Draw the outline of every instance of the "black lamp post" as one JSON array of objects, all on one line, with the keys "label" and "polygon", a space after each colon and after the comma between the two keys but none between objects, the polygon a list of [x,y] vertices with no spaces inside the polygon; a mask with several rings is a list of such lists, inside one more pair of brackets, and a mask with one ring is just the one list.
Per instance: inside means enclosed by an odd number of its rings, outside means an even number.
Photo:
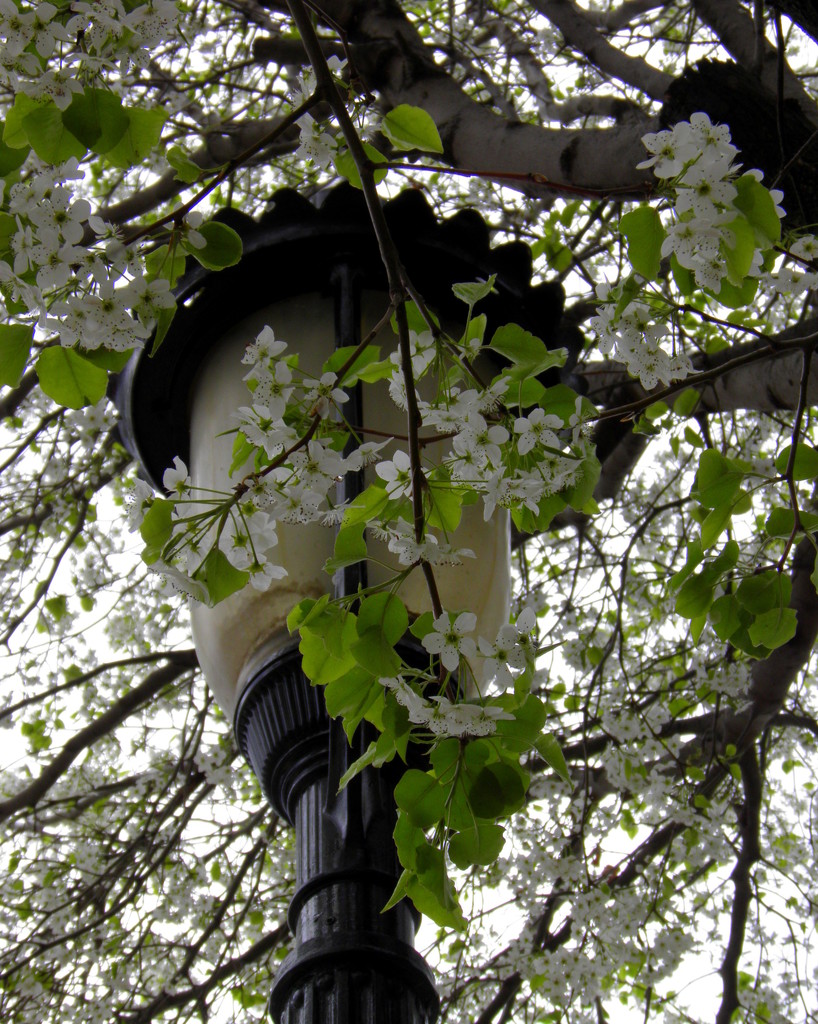
[{"label": "black lamp post", "polygon": [[[208,683],[234,726],[238,742],[276,812],[296,827],[297,888],[288,914],[295,946],[276,974],[269,1006],[279,1024],[431,1024],[438,1015],[438,999],[431,972],[413,945],[418,916],[406,901],[381,914],[400,874],[393,840],[395,768],[365,770],[338,794],[338,780],[370,742],[366,727],[359,728],[351,748],[339,723],[329,720],[320,689],[312,687],[301,670],[300,655],[283,627],[287,612],[299,599],[332,590],[339,597],[356,593],[367,581],[366,562],[339,570],[332,581],[320,570],[332,551],[331,530],[312,527],[281,529],[277,552],[290,574],[265,594],[240,592],[213,609],[192,608],[194,639]],[[157,356],[135,358],[120,380],[117,394],[123,439],[155,486],[177,454],[190,465],[194,487],[228,487],[232,440],[219,435],[231,426],[229,415],[249,398],[242,382],[241,352],[267,322],[299,352],[302,366],[316,373],[335,347],[355,345],[387,307],[385,275],[360,194],[346,187],[329,192],[319,209],[290,191],[277,193],[271,212],[256,222],[228,210],[224,216],[243,236],[244,255],[239,266],[214,274],[195,266],[176,291],[180,309]],[[444,323],[462,320],[464,307],[452,296],[451,283],[497,275],[497,292],[480,305],[492,325],[513,320],[554,344],[562,307],[562,289],[557,285],[530,286],[531,255],[522,243],[490,249],[488,230],[479,215],[467,211],[439,224],[419,192],[407,192],[385,205],[385,215],[413,284]],[[509,524],[504,512],[484,523],[476,510],[466,526],[467,544],[478,552],[478,569],[442,572],[443,602],[481,612],[487,634],[505,617],[509,585]],[[350,422],[405,433],[390,402],[363,410],[357,389],[344,408]],[[425,610],[423,584],[400,594],[412,613]],[[349,500],[363,488],[363,473],[345,476],[340,499]]]}]

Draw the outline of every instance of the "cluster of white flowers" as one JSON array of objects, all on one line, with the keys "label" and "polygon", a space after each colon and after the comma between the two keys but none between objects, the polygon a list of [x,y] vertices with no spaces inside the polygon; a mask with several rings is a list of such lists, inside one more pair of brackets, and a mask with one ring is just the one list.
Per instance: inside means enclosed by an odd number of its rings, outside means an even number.
[{"label": "cluster of white flowers", "polygon": [[[398,556],[399,565],[412,566],[423,560],[431,565],[460,565],[463,558],[476,558],[474,551],[467,548],[454,548],[448,543],[438,538],[434,533],[428,532],[422,541],[416,541],[413,527],[404,520],[398,520],[385,527],[376,526],[372,528],[372,535],[386,543],[389,551]],[[382,464],[377,465],[376,470],[380,469]]]},{"label": "cluster of white flowers", "polygon": [[216,745],[206,746],[203,742],[197,749],[193,757],[194,764],[198,770],[204,774],[209,785],[218,786],[228,784],[235,774],[231,766],[233,754],[227,745]]},{"label": "cluster of white flowers", "polygon": [[427,729],[435,735],[448,737],[479,736],[489,735],[496,730],[496,722],[500,720],[511,720],[514,716],[495,705],[466,701],[453,702],[443,696],[434,696],[428,699],[423,697],[406,681],[400,678],[381,678],[381,684],[393,692],[398,702],[408,710],[410,721]]},{"label": "cluster of white flowers", "polygon": [[[72,182],[84,179],[75,156],[58,166],[49,166],[32,152],[26,158],[27,174],[0,185],[0,196],[6,195],[8,215],[16,225],[9,237],[9,252],[0,262],[0,280],[13,300],[24,304],[32,321],[43,331],[58,330],[62,345],[125,351],[144,344],[162,311],[173,307],[174,301],[167,280],[147,281],[135,253],[128,253],[111,227],[92,215],[89,201],[77,197]],[[97,0],[93,2],[17,4],[9,0],[0,0],[0,82],[17,96],[63,111],[104,73],[107,88],[123,88],[129,68],[148,66],[151,48],[173,35],[181,11],[175,2],[153,0],[129,5],[119,0]],[[59,51],[59,67],[43,69],[43,64]]]},{"label": "cluster of white flowers", "polygon": [[[451,448],[441,461],[455,483],[470,487],[482,496],[485,520],[490,519],[497,506],[523,505],[536,514],[541,500],[577,483],[580,477],[583,459],[591,452],[580,432],[581,400],[577,400],[576,412],[565,423],[561,417],[536,409],[513,421],[513,431],[493,420],[508,385],[502,378],[485,389],[451,387],[442,398],[430,402],[417,395],[417,402],[424,426],[451,439]],[[391,496],[410,492],[409,459],[405,452],[398,452],[391,462],[384,462],[377,469]],[[437,349],[431,333],[410,331],[413,372],[420,379],[433,363]],[[390,395],[400,408],[406,408],[404,380],[394,353],[391,360],[395,366],[390,382]],[[570,439],[561,440],[556,432],[573,427]]]},{"label": "cluster of white flowers", "polygon": [[[689,120],[678,123],[671,129],[645,135],[642,141],[652,156],[637,166],[651,169],[664,182],[673,202],[661,247],[661,257],[674,257],[681,268],[691,273],[696,285],[717,296],[728,274],[728,255],[737,247],[737,231],[752,231],[735,202],[740,195],[735,183],[739,168],[733,163],[738,151],[731,143],[728,127],[712,124],[706,113],[694,113]],[[647,389],[685,377],[690,371],[690,363],[684,352],[663,347],[671,333],[666,322],[671,310],[663,301],[652,307],[637,296],[622,302],[622,287],[613,288],[603,283],[597,287],[597,296],[603,304],[590,322],[600,339],[600,350],[604,355],[614,350],[632,376],[637,377]],[[762,251],[756,244],[743,277],[760,277],[762,272]],[[779,203],[784,194],[774,189],[769,191],[774,203]],[[761,171],[744,172],[761,181]],[[776,205],[777,216],[783,217],[783,210]]]},{"label": "cluster of white flowers", "polygon": [[[106,223],[91,214],[89,202],[76,198],[68,183],[83,177],[75,157],[58,167],[44,168],[25,182],[14,183],[9,190],[8,210],[17,227],[9,239],[11,253],[7,260],[0,259],[0,282],[7,286],[14,299],[23,303],[41,329],[58,331],[63,346],[124,351],[144,345],[161,311],[176,304],[166,279],[147,280],[134,255],[129,253]],[[86,231],[97,237],[88,242]]]},{"label": "cluster of white flowers", "polygon": [[[716,292],[727,273],[724,251],[735,248],[735,237],[731,225],[736,221],[737,209],[733,204],[739,193],[734,183],[738,169],[732,162],[738,151],[730,142],[729,128],[712,124],[705,113],[691,115],[691,122],[680,122],[670,131],[645,136],[643,142],[651,152],[673,150],[674,158],[657,156],[639,166],[653,166],[658,177],[671,178],[676,192],[674,206],[675,215],[661,249],[662,257],[674,254],[680,265],[693,273],[697,286]],[[747,276],[759,276],[763,255],[756,247]],[[777,204],[783,197],[783,193],[772,189],[770,193]],[[759,170],[747,172],[760,181],[763,176]]]},{"label": "cluster of white flowers", "polygon": [[[324,170],[328,168],[338,154],[341,143],[340,135],[335,132],[332,126],[315,120],[310,113],[304,113],[297,122],[300,133],[300,140],[296,155],[298,159],[309,160],[318,168]],[[292,92],[292,106],[298,107],[312,96],[316,87],[316,79],[312,68],[302,71]],[[335,75],[339,77],[346,65],[346,61],[332,55],[327,61],[328,69]]]},{"label": "cluster of white flowers", "polygon": [[[249,571],[252,584],[262,590],[285,573],[270,556],[277,543],[277,523],[338,523],[345,509],[332,500],[338,480],[372,462],[389,500],[411,498],[413,486],[410,456],[402,448],[378,462],[377,455],[390,441],[364,442],[345,456],[340,451],[332,411],[339,415],[347,396],[330,370],[314,377],[299,368],[271,327],[265,326],[243,356],[251,404],[239,408],[235,416],[238,432],[270,463],[260,472],[249,473],[242,484],[242,500],[194,494],[184,465],[179,460],[165,472],[164,487],[175,496],[173,558],[153,563],[172,583],[198,599],[207,597],[197,574],[211,547],[215,519],[219,519],[218,544],[234,568]],[[536,514],[541,499],[575,483],[588,450],[581,432],[581,400],[567,422],[538,408],[513,422],[514,432],[491,419],[508,384],[502,381],[486,390],[450,388],[435,403],[417,399],[425,425],[451,439],[451,450],[441,459],[453,482],[482,495],[486,520],[497,506],[523,502]],[[404,567],[419,564],[458,564],[475,553],[466,548],[457,549],[429,529],[419,541],[410,523],[397,517],[389,522],[371,524],[373,532]],[[430,337],[411,332],[413,357],[421,374],[431,365],[437,347]],[[130,511],[130,528],[138,528],[153,499],[146,485],[138,483]],[[209,504],[212,514],[209,532],[199,526]],[[330,421],[325,434],[313,429],[316,419]],[[444,666],[453,659],[448,647],[443,653]],[[572,433],[562,441],[557,433],[568,427]],[[498,637],[500,649],[509,641]]]},{"label": "cluster of white flowers", "polygon": [[[150,50],[158,43],[171,37],[179,18],[178,5],[170,0],[147,0],[143,3],[125,5],[121,0],[98,0],[58,6],[47,2],[18,6],[11,0],[0,0],[0,34],[4,39],[4,46],[0,52],[0,73],[8,85],[37,99],[51,98],[62,110],[69,105],[74,94],[82,91],[82,79],[89,74],[117,68],[125,70],[130,66],[146,67],[150,60]],[[59,70],[47,70],[44,74],[41,60],[51,58],[58,46],[61,50]]]},{"label": "cluster of white flowers", "polygon": [[[433,620],[433,629],[422,638],[422,645],[429,653],[438,657],[444,669],[449,672],[458,672],[465,658],[471,675],[504,688],[513,681],[514,674],[533,667],[538,648],[536,614],[531,607],[522,610],[514,623],[501,626],[493,643],[481,636],[475,641],[470,635],[476,629],[477,619],[473,612],[463,612],[455,616],[451,613],[445,612]],[[482,672],[476,672],[477,661],[482,662]]]},{"label": "cluster of white flowers", "polygon": [[[779,294],[797,296],[818,288],[818,273],[814,270],[807,270],[799,263],[795,265],[782,257],[776,270],[763,272],[759,278],[762,284]],[[805,234],[789,245],[787,252],[789,257],[813,266],[818,266],[818,238],[812,234]]]},{"label": "cluster of white flowers", "polygon": [[653,313],[645,303],[633,301],[628,303],[621,313],[617,313],[617,303],[608,300],[616,297],[616,290],[603,282],[596,289],[597,296],[604,304],[599,307],[597,315],[591,319],[591,325],[600,337],[599,347],[601,354],[609,354],[615,347],[615,355],[625,363],[630,375],[638,377],[644,388],[650,390],[660,382],[666,385],[677,379],[683,379],[690,371],[690,361],[683,352],[668,352],[661,343],[669,334],[668,323],[652,320]]}]

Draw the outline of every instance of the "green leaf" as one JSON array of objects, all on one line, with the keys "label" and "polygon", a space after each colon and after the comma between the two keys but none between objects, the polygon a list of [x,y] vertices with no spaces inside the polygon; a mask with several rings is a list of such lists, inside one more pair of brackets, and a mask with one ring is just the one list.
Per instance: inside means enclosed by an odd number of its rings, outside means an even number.
[{"label": "green leaf", "polygon": [[[416,861],[418,881],[424,892],[418,892],[417,884],[409,883],[409,894],[418,909],[440,924],[457,928],[465,927],[465,922],[450,880],[446,871],[445,860],[442,851],[425,843],[417,852]],[[429,903],[427,893],[433,897],[434,903]],[[425,909],[421,909],[421,904],[418,900],[425,902]]]},{"label": "green leaf", "polygon": [[484,766],[477,774],[468,791],[469,800],[476,815],[483,818],[494,819],[511,814],[520,809],[525,801],[526,786],[521,769],[502,763],[495,763]]},{"label": "green leaf", "polygon": [[692,415],[699,403],[701,396],[699,392],[693,388],[687,388],[678,395],[674,401],[673,406],[673,411],[677,416],[687,417]]},{"label": "green leaf", "polygon": [[[540,403],[543,409],[548,413],[558,415],[566,425],[572,416],[576,414],[578,394],[571,388],[563,384],[559,384],[547,388]],[[582,396],[580,407],[581,414],[584,420],[596,414],[596,407],[586,398]]]},{"label": "green leaf", "polygon": [[361,721],[379,700],[383,698],[384,689],[371,673],[362,668],[356,667],[337,679],[327,684],[324,691],[327,710],[332,718],[342,716],[347,736],[351,738]]},{"label": "green leaf", "polygon": [[746,174],[733,181],[738,193],[732,204],[742,212],[761,238],[762,245],[770,245],[779,241],[781,236],[781,222],[775,207],[775,203],[769,191],[752,174]]},{"label": "green leaf", "polygon": [[713,602],[709,612],[710,621],[714,631],[720,640],[726,642],[743,624],[742,610],[733,594],[724,594]]},{"label": "green leaf", "polygon": [[712,508],[732,502],[740,488],[745,472],[743,466],[736,460],[730,460],[713,449],[706,449],[700,456],[696,480],[697,496],[702,505],[708,508]]},{"label": "green leaf", "polygon": [[206,244],[203,248],[196,248],[190,244],[185,246],[188,252],[204,267],[211,270],[219,270],[236,264],[240,261],[242,254],[242,243],[241,238],[235,230],[220,222],[212,220],[203,224],[195,230],[205,238]]},{"label": "green leaf", "polygon": [[435,474],[429,480],[428,498],[430,505],[430,510],[428,518],[428,525],[442,530],[447,534],[456,530],[461,520],[463,499],[463,493],[461,489],[453,487],[450,481],[438,479],[439,474]]},{"label": "green leaf", "polygon": [[782,574],[770,569],[765,572],[743,579],[736,591],[736,598],[740,604],[754,614],[759,615],[770,610],[783,608],[787,606],[790,600],[792,585],[790,579]]},{"label": "green leaf", "polygon": [[73,157],[80,159],[86,155],[87,148],[66,126],[63,121],[62,113],[55,104],[51,103],[37,106],[23,117],[22,126],[31,145],[37,155],[47,163],[56,165],[64,162]]},{"label": "green leaf", "polygon": [[85,360],[93,365],[112,373],[118,373],[122,371],[133,355],[133,349],[121,351],[108,350],[103,348],[84,352],[83,357]]},{"label": "green leaf", "polygon": [[771,650],[781,646],[790,640],[795,634],[797,626],[797,618],[795,609],[788,608],[773,608],[757,616],[748,631],[751,640],[754,645],[766,647]]},{"label": "green leaf", "polygon": [[174,306],[160,309],[156,317],[156,325],[154,331],[150,356],[154,356],[166,337],[177,311],[177,306],[174,300]]},{"label": "green leaf", "polygon": [[300,627],[301,638],[299,648],[302,655],[302,669],[314,684],[326,684],[339,678],[357,666],[351,648],[357,639],[354,615],[339,612],[337,606],[327,605],[322,615],[316,620],[310,621],[309,626],[302,623]]},{"label": "green leaf", "polygon": [[420,615],[411,623],[409,631],[412,635],[421,640],[427,635],[434,630],[434,615],[430,612],[425,612]]},{"label": "green leaf", "polygon": [[321,610],[326,607],[330,599],[328,594],[324,594],[320,599],[316,600],[312,598],[305,598],[294,607],[287,616],[287,627],[290,633],[296,632],[303,625],[308,623],[311,616],[320,614]]},{"label": "green leaf", "polygon": [[395,788],[394,795],[397,806],[405,812],[412,824],[421,829],[430,828],[443,818],[446,799],[446,791],[433,776],[415,769],[407,769]]},{"label": "green leaf", "polygon": [[530,377],[523,380],[512,379],[506,371],[495,377],[495,381],[502,380],[507,384],[507,389],[502,398],[504,404],[508,407],[519,407],[524,410],[529,409],[535,405],[541,405],[546,390],[539,380]]},{"label": "green leaf", "polygon": [[[338,385],[350,386],[361,378],[366,369],[371,367],[380,358],[380,346],[370,345],[364,348],[356,357],[353,363],[346,371],[343,377],[339,379]],[[323,365],[323,371],[338,373],[357,349],[357,346],[352,345],[341,347],[335,350],[332,355]],[[390,360],[386,362],[394,369],[394,365]]]},{"label": "green leaf", "polygon": [[[338,173],[347,180],[354,188],[362,189],[362,184],[359,172],[351,153],[346,147],[332,159]],[[376,149],[371,144],[364,142],[363,147],[368,160],[373,164],[378,164],[386,162],[386,158]],[[379,169],[375,168],[373,172],[373,179],[376,184],[380,183],[386,176],[388,168]]]},{"label": "green leaf", "polygon": [[[5,258],[5,262],[13,263],[12,257],[11,240],[18,230],[17,220],[9,214],[0,212],[0,258]],[[2,186],[0,186],[0,192],[2,192]]]},{"label": "green leaf", "polygon": [[401,659],[379,629],[374,628],[364,632],[351,646],[349,650],[359,665],[374,675],[380,677],[390,677],[395,675],[399,672],[401,665]]},{"label": "green leaf", "polygon": [[709,549],[718,539],[731,520],[733,512],[733,505],[729,503],[718,506],[710,511],[704,520],[701,527],[701,545],[703,550]]},{"label": "green leaf", "polygon": [[168,112],[157,107],[148,109],[134,107],[127,110],[129,123],[116,145],[106,152],[106,159],[115,166],[126,169],[141,163],[149,156],[158,145],[163,127],[169,116]]},{"label": "green leaf", "polygon": [[393,835],[400,864],[405,868],[415,871],[417,858],[417,852],[426,842],[423,830],[410,822],[407,814],[399,809]]},{"label": "green leaf", "polygon": [[338,785],[338,792],[341,792],[351,780],[367,767],[374,763],[377,753],[377,745],[375,741],[372,741],[363,755],[356,759],[343,774],[340,779]]},{"label": "green leaf", "polygon": [[121,100],[118,96],[107,90],[87,87],[83,93],[75,95],[70,105],[62,114],[62,121],[65,128],[87,148],[99,154],[105,154],[118,143],[129,125],[129,115],[123,108]]},{"label": "green leaf", "polygon": [[25,325],[0,325],[0,386],[15,387],[19,382],[26,365],[33,340],[33,328]]},{"label": "green leaf", "polygon": [[46,609],[49,613],[56,621],[60,621],[67,613],[67,599],[65,595],[58,595],[47,599],[44,603]]},{"label": "green leaf", "polygon": [[418,150],[426,152],[443,153],[444,151],[438,130],[432,117],[422,108],[401,103],[388,112],[383,119],[381,126],[382,131],[396,149],[403,151]]},{"label": "green leaf", "polygon": [[562,492],[562,496],[570,507],[578,511],[584,511],[592,497],[601,473],[601,465],[595,455],[591,454],[582,462],[581,474],[577,483]]},{"label": "green leaf", "polygon": [[657,210],[649,205],[643,205],[631,211],[621,218],[619,227],[622,234],[626,237],[628,244],[628,258],[635,271],[647,280],[654,280],[659,275],[661,256],[661,249],[666,233]]},{"label": "green leaf", "polygon": [[566,507],[566,502],[560,494],[543,497],[538,504],[538,510],[535,515],[528,507],[517,507],[511,509],[512,520],[517,528],[523,533],[534,535],[547,529],[554,517]]},{"label": "green leaf", "polygon": [[409,619],[406,607],[395,593],[379,593],[363,599],[359,607],[356,626],[360,636],[374,629],[378,629],[389,643],[395,644],[402,638],[408,627]]},{"label": "green leaf", "polygon": [[[815,480],[818,476],[818,449],[799,441],[796,447],[793,469],[793,480]],[[775,465],[777,472],[783,475],[786,473],[790,457],[792,446],[788,445],[776,456]]]},{"label": "green leaf", "polygon": [[408,888],[410,881],[415,880],[417,876],[410,869],[406,868],[403,871],[389,899],[380,912],[384,913],[396,906],[404,897],[408,896]]},{"label": "green leaf", "polygon": [[19,91],[15,97],[13,106],[7,112],[3,130],[3,141],[6,146],[16,149],[29,147],[29,141],[27,133],[23,125],[24,118],[31,112],[43,104]]},{"label": "green leaf", "polygon": [[53,346],[42,351],[37,360],[36,369],[42,391],[59,404],[69,408],[78,409],[87,405],[95,404],[104,397],[107,388],[108,376],[104,370],[94,366],[75,351],[59,346]]},{"label": "green leaf", "polygon": [[488,707],[500,705],[514,715],[513,720],[503,719],[497,721],[496,735],[501,737],[507,747],[521,753],[535,746],[541,738],[541,732],[547,716],[546,704],[530,693],[519,707],[515,709],[507,697],[486,701]]},{"label": "green leaf", "polygon": [[716,299],[723,305],[733,309],[738,309],[750,305],[755,297],[758,286],[758,278],[748,277],[738,286],[726,278],[722,279],[719,291],[714,293]]},{"label": "green leaf", "polygon": [[176,171],[176,179],[186,184],[191,184],[197,181],[202,173],[202,168],[195,164],[180,146],[173,146],[166,152],[166,158],[171,167]]},{"label": "green leaf", "polygon": [[364,523],[356,523],[350,526],[343,526],[336,534],[333,557],[327,560],[324,566],[324,571],[331,574],[341,568],[367,560],[367,549],[364,537]]},{"label": "green leaf", "polygon": [[504,845],[504,828],[499,824],[480,822],[472,828],[456,833],[450,840],[448,850],[450,859],[458,868],[465,869],[473,865],[488,865],[493,863],[501,853]]},{"label": "green leaf", "polygon": [[713,600],[714,594],[714,587],[702,573],[687,579],[682,585],[676,597],[675,608],[676,613],[682,617],[692,619],[707,612]]},{"label": "green leaf", "polygon": [[[789,538],[793,533],[795,526],[795,514],[793,509],[779,507],[772,510],[765,523],[765,530],[770,537],[784,537]],[[809,532],[818,531],[818,515],[799,510],[799,517],[800,529]]]},{"label": "green leaf", "polygon": [[145,261],[148,279],[153,280],[160,278],[169,281],[171,287],[175,286],[179,278],[183,275],[185,268],[185,256],[174,243],[172,253],[170,246],[166,244],[161,246],[146,256]]},{"label": "green leaf", "polygon": [[433,891],[423,884],[415,874],[410,875],[406,888],[406,893],[420,914],[427,917],[440,926],[460,930],[465,930],[467,923],[454,896],[453,890],[447,876],[433,876],[426,874],[434,882],[439,882],[437,890]]},{"label": "green leaf", "polygon": [[707,614],[701,614],[692,618],[690,626],[690,632],[693,644],[697,644],[707,622]]},{"label": "green leaf", "polygon": [[344,527],[351,526],[357,523],[367,523],[377,518],[389,502],[385,488],[381,487],[376,484],[371,484],[348,506],[344,513],[343,522]]},{"label": "green leaf", "polygon": [[250,576],[248,572],[235,568],[221,549],[214,547],[208,554],[203,563],[195,573],[194,578],[206,586],[209,598],[208,604],[212,606],[220,602],[241,589],[247,584]]},{"label": "green leaf", "polygon": [[152,502],[143,519],[139,529],[146,546],[143,552],[142,557],[146,564],[151,564],[159,558],[172,533],[172,522],[173,502],[162,498],[157,498]]},{"label": "green leaf", "polygon": [[732,245],[728,242],[721,247],[728,273],[728,281],[739,289],[743,287],[747,273],[752,265],[752,261],[756,246],[754,232],[745,217],[739,217],[723,227],[728,240],[732,234]]},{"label": "green leaf", "polygon": [[562,348],[550,352],[541,340],[515,323],[509,323],[497,329],[490,343],[489,348],[508,359],[514,365],[505,371],[506,375],[515,380],[522,380],[539,374],[552,367],[564,365],[568,352]]},{"label": "green leaf", "polygon": [[481,300],[489,295],[493,290],[496,279],[496,275],[492,275],[485,281],[456,283],[452,285],[452,290],[456,298],[468,305],[470,310]]},{"label": "green leaf", "polygon": [[0,119],[0,177],[4,178],[19,168],[25,160],[31,150],[26,143],[21,147],[10,147],[3,139],[5,128],[4,122]]},{"label": "green leaf", "polygon": [[695,279],[693,274],[688,268],[682,267],[674,253],[671,253],[670,260],[671,272],[674,280],[681,294],[686,297],[691,295],[695,289]]},{"label": "green leaf", "polygon": [[537,751],[551,768],[565,781],[571,783],[571,777],[560,746],[555,737],[551,734],[546,734],[540,738],[536,745]]}]

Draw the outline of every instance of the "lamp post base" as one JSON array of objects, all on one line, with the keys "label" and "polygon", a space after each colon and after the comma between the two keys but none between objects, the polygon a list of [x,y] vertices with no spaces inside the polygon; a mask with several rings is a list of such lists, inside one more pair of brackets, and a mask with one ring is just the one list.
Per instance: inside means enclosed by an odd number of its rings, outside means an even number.
[{"label": "lamp post base", "polygon": [[390,765],[378,770],[367,768],[338,793],[338,780],[369,742],[362,725],[350,746],[340,723],[329,720],[320,692],[303,676],[297,647],[282,652],[264,665],[246,687],[237,710],[235,726],[238,742],[275,810],[296,827],[296,891],[287,916],[295,939],[294,948],[277,972],[269,1007],[276,1024],[434,1024],[440,1007],[431,971],[412,945],[419,918],[407,900],[382,913],[401,873],[392,836],[395,820],[393,790],[398,777]]}]

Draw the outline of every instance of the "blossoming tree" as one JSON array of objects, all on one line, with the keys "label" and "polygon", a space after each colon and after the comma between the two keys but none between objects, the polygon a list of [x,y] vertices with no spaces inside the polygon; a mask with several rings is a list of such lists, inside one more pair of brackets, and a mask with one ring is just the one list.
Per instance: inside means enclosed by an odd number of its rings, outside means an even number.
[{"label": "blossoming tree", "polygon": [[[813,82],[818,20],[809,2],[496,0],[449,4],[361,0],[214,3],[119,0],[0,3],[0,234],[2,473],[3,724],[8,738],[0,801],[5,859],[0,920],[0,1008],[7,1021],[80,1019],[124,1022],[261,1019],[270,975],[287,950],[292,837],[267,811],[202,680],[188,636],[188,599],[213,605],[246,587],[264,592],[285,575],[278,554],[281,524],[321,524],[338,535],[330,567],[361,558],[364,530],[394,556],[394,575],[351,601],[307,600],[290,611],[307,670],[351,735],[365,718],[379,735],[356,767],[404,758],[409,742],[425,749],[429,769],[408,768],[396,789],[396,845],[404,872],[393,899],[411,898],[423,913],[447,1022],[815,1020],[815,708],[812,649],[818,630],[814,432],[818,190],[818,112]],[[185,262],[216,271],[240,263],[242,242],[225,208],[258,216],[283,185],[309,196],[342,179],[363,193],[385,261],[391,291],[380,325],[395,325],[389,344],[364,344],[308,373],[274,323],[264,327],[243,355],[246,395],[233,414],[234,477],[223,493],[197,490],[179,456],[165,470],[161,495],[137,477],[105,393],[135,349],[159,347],[171,328]],[[488,327],[481,310],[494,281],[456,282],[463,324],[446,334],[404,270],[380,203],[406,188],[422,190],[441,218],[476,207],[497,239],[528,244],[536,278],[560,284],[566,299],[559,331],[541,339],[513,324]],[[444,606],[434,583],[441,566],[476,557],[449,538],[465,505],[512,515],[516,591],[508,622],[486,637],[471,608]],[[346,388],[383,382],[407,426],[398,443],[345,420]],[[367,491],[350,505],[334,500],[336,480],[371,464]],[[428,588],[430,612],[410,617],[400,589],[413,573]],[[408,628],[429,664],[406,664],[395,646]],[[574,353],[558,386],[536,379]],[[486,352],[501,358],[490,380],[473,368]]]}]

